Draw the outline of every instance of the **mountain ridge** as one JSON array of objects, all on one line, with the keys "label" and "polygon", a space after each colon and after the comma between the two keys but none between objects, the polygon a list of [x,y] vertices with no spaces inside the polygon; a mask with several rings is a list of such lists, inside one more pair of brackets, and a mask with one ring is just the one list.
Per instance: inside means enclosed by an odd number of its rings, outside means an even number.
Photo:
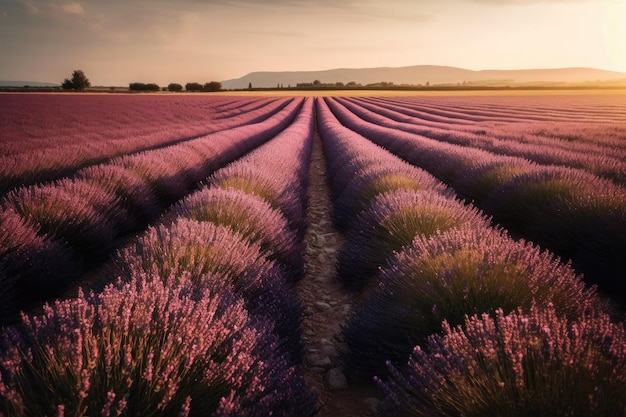
[{"label": "mountain ridge", "polygon": [[58,87],[61,85],[57,83],[40,82],[36,81],[7,80],[0,80],[0,87],[22,87],[26,86],[33,87]]},{"label": "mountain ridge", "polygon": [[277,86],[294,87],[298,84],[311,83],[316,80],[324,84],[341,82],[345,84],[351,82],[363,85],[384,82],[392,83],[396,85],[455,84],[484,82],[505,84],[518,83],[563,83],[620,80],[626,79],[626,72],[620,72],[584,67],[550,68],[507,70],[488,69],[478,71],[449,66],[429,65],[417,65],[401,67],[345,68],[339,68],[315,71],[264,71],[252,72],[241,77],[222,81],[223,89],[245,89],[250,85],[254,88],[272,88]]}]

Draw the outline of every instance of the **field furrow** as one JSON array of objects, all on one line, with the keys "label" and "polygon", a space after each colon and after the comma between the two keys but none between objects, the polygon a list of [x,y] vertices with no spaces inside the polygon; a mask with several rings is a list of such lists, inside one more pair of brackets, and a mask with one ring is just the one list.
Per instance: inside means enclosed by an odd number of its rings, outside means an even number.
[{"label": "field furrow", "polygon": [[[0,139],[0,145],[20,147],[12,152],[4,148],[0,158],[0,195],[19,185],[28,185],[60,178],[71,175],[80,168],[105,162],[115,157],[170,146],[221,131],[264,121],[278,113],[292,100],[286,98],[278,100],[267,99],[247,111],[245,105],[215,114],[211,109],[201,106],[186,114],[180,121],[172,118],[172,114],[177,115],[180,103],[172,100],[168,103],[140,102],[130,109],[118,106],[112,116],[119,120],[110,120],[105,116],[92,113],[73,115],[74,108],[62,107],[65,111],[45,116],[45,123],[40,130],[31,133],[33,145],[18,139],[25,137],[27,128],[17,128],[7,124]],[[127,114],[129,110],[147,109],[156,106],[157,111],[149,113]],[[99,126],[92,121],[85,126],[77,121],[83,119],[99,121]],[[56,127],[78,126],[67,133]],[[22,124],[28,126],[36,124],[33,120],[25,119]],[[32,102],[19,103],[27,108]],[[74,120],[67,120],[68,113],[73,116]],[[100,107],[107,104],[100,99]],[[223,113],[224,119],[216,117]],[[74,103],[78,109],[81,103]]]},{"label": "field furrow", "polygon": [[[267,120],[208,135],[170,147],[117,158],[108,163],[79,170],[73,178],[40,185],[19,188],[7,194],[1,201],[3,225],[1,268],[3,285],[14,290],[17,294],[6,293],[3,308],[6,316],[10,316],[20,308],[20,303],[58,293],[76,281],[81,272],[103,260],[124,236],[143,228],[168,206],[192,191],[210,174],[270,139],[287,127],[301,110],[302,100],[294,100],[278,114]],[[3,224],[21,224],[18,234]]]},{"label": "field furrow", "polygon": [[365,121],[333,99],[325,99],[341,123],[411,163],[426,170],[453,188],[461,196],[472,201],[495,221],[516,236],[528,239],[572,262],[577,270],[584,273],[588,283],[599,285],[602,291],[622,297],[626,296],[626,282],[623,275],[626,265],[623,254],[626,245],[626,190],[610,181],[573,168],[539,165],[521,158],[495,154],[483,150],[446,143]]},{"label": "field furrow", "polygon": [[185,94],[122,95],[0,95],[0,343],[0,417],[115,415],[320,417],[492,415],[626,415],[626,326],[626,105],[621,94],[379,97],[276,97]]}]

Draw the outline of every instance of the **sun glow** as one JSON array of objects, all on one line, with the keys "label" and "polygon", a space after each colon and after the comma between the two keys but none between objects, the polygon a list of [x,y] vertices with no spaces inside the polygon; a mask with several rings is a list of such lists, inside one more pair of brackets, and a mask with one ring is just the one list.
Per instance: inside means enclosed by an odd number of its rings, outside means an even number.
[{"label": "sun glow", "polygon": [[626,3],[622,3],[618,4],[614,3],[607,6],[604,29],[606,52],[611,63],[616,70],[626,71],[626,27],[623,22],[626,22]]}]

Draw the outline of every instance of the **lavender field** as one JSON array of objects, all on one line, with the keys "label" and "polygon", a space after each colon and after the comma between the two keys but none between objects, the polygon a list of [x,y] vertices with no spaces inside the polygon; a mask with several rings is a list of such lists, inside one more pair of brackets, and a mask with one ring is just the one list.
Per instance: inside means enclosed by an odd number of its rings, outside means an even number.
[{"label": "lavender field", "polygon": [[313,145],[320,142],[332,209],[328,222],[341,234],[343,244],[337,249],[333,280],[355,297],[349,316],[335,335],[338,362],[350,385],[372,386],[378,391],[377,414],[381,416],[626,416],[626,101],[621,94],[463,96],[309,97],[202,95],[109,95],[1,94],[0,105],[0,416],[324,416],[324,406],[310,382],[306,343],[316,336],[302,332],[310,308],[298,289],[313,268],[305,258],[308,213],[320,203],[308,193]]}]

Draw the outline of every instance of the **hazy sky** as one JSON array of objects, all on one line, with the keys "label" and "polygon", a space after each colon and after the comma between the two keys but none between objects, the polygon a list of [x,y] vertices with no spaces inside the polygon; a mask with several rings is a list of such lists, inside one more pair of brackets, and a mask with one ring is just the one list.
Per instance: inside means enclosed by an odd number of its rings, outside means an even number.
[{"label": "hazy sky", "polygon": [[130,82],[183,83],[237,78],[253,71],[308,70],[428,64],[455,66],[470,69],[514,69],[585,66],[626,72],[626,0],[364,0],[88,0],[0,0],[0,79],[60,82],[75,69],[83,69],[94,85],[126,85]]}]

